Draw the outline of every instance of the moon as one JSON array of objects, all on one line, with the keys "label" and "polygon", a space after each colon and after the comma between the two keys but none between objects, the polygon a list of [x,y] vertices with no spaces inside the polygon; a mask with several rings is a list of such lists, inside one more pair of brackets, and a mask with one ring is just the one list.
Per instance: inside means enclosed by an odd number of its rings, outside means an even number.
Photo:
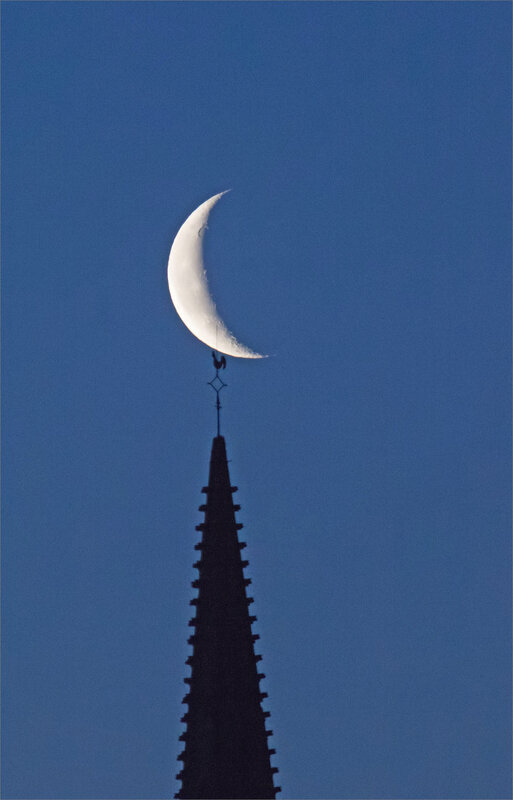
[{"label": "moon", "polygon": [[176,235],[171,248],[168,264],[168,282],[171,299],[179,316],[191,333],[205,344],[221,353],[240,358],[261,358],[265,357],[242,344],[228,329],[218,313],[214,302],[210,294],[203,259],[203,237],[208,227],[207,223],[209,215],[213,207],[226,192],[221,192],[202,203],[184,222]]}]

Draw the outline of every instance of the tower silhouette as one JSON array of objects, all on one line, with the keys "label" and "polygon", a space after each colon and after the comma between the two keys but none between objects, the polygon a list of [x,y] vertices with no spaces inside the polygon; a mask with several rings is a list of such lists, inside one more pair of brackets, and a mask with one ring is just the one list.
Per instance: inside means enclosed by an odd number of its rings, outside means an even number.
[{"label": "tower silhouette", "polygon": [[188,641],[193,647],[192,655],[186,660],[192,669],[191,676],[184,679],[190,688],[182,701],[189,707],[182,720],[187,726],[180,738],[186,745],[178,757],[184,764],[177,777],[183,785],[174,798],[202,800],[223,800],[253,798],[275,798],[281,787],[274,787],[273,776],[279,769],[271,766],[270,757],[275,751],[267,744],[272,731],[266,730],[265,722],[270,713],[262,709],[262,700],[268,695],[260,690],[259,682],[266,676],[258,671],[257,664],[262,658],[254,653],[254,642],[260,637],[252,633],[252,623],[257,619],[248,612],[253,599],[247,596],[246,588],[252,581],[244,577],[244,569],[248,564],[240,555],[246,544],[239,541],[238,532],[243,526],[236,522],[235,512],[241,507],[233,503],[233,494],[238,488],[231,486],[224,437],[218,434],[213,440],[212,445],[208,486],[202,489],[207,502],[198,508],[205,513],[205,521],[195,527],[202,532],[201,542],[195,545],[201,556],[194,566],[198,571],[198,578],[191,583],[199,592],[190,604],[196,607],[196,615],[188,624],[195,630]]}]

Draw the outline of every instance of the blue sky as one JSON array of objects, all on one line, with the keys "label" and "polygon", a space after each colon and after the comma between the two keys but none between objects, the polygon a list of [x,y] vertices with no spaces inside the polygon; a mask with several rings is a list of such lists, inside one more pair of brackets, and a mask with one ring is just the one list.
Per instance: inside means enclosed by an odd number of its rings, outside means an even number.
[{"label": "blue sky", "polygon": [[196,526],[215,422],[210,353],[180,322],[169,300],[165,271],[172,238],[187,215],[210,195],[232,187],[213,212],[205,245],[210,284],[222,317],[243,342],[274,357],[259,362],[228,359],[223,416],[232,480],[237,484],[255,603],[279,780],[285,798],[500,798],[511,796],[510,279],[511,243],[511,5],[498,2],[244,3],[100,2],[2,2],[3,87],[3,798],[160,799],[175,793],[184,683]]}]

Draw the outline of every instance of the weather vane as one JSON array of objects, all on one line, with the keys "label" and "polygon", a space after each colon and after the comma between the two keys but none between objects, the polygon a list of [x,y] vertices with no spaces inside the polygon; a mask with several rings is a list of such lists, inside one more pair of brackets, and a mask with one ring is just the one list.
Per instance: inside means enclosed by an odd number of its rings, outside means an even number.
[{"label": "weather vane", "polygon": [[216,374],[212,381],[208,382],[216,392],[217,426],[217,435],[220,436],[220,392],[227,386],[219,376],[219,370],[227,367],[224,355],[219,359],[216,352],[237,358],[256,359],[265,358],[244,345],[230,332],[218,313],[209,291],[206,272],[203,261],[203,240],[210,212],[213,207],[226,192],[221,192],[203,203],[187,218],[180,228],[172,244],[168,264],[168,283],[172,301],[179,316],[189,330],[203,343],[215,349],[212,353]]},{"label": "weather vane", "polygon": [[217,436],[220,437],[220,411],[221,407],[220,398],[220,391],[228,386],[221,378],[219,375],[219,369],[226,369],[226,359],[223,355],[219,360],[217,357],[215,351],[212,351],[213,362],[216,369],[216,375],[208,384],[213,388],[216,393],[217,428]]}]

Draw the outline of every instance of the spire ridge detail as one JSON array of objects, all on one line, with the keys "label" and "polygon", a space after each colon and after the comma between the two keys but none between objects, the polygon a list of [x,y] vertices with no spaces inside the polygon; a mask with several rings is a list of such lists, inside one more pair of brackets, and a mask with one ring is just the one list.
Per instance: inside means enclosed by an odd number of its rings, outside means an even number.
[{"label": "spire ridge detail", "polygon": [[270,759],[275,750],[268,745],[272,731],[266,730],[265,723],[271,712],[262,710],[262,701],[268,694],[260,691],[259,683],[266,675],[257,671],[257,665],[263,657],[254,653],[254,642],[260,638],[259,634],[252,634],[251,627],[257,617],[249,615],[248,607],[254,600],[245,593],[252,580],[243,576],[249,561],[241,559],[241,551],[247,544],[238,540],[238,532],[243,526],[235,520],[235,514],[241,507],[231,499],[237,487],[231,486],[224,438],[218,434],[212,441],[209,482],[202,490],[207,501],[199,507],[206,519],[195,527],[201,534],[201,540],[194,548],[201,551],[201,560],[194,564],[200,575],[191,583],[198,593],[189,603],[196,608],[196,616],[188,622],[195,632],[188,639],[194,650],[185,662],[191,667],[191,676],[183,679],[189,689],[183,700],[189,708],[182,718],[187,728],[178,738],[186,745],[178,757],[184,764],[176,779],[183,783],[175,798],[202,800],[223,800],[253,798],[275,798],[279,790],[274,785],[273,776],[278,769],[271,766]]}]

